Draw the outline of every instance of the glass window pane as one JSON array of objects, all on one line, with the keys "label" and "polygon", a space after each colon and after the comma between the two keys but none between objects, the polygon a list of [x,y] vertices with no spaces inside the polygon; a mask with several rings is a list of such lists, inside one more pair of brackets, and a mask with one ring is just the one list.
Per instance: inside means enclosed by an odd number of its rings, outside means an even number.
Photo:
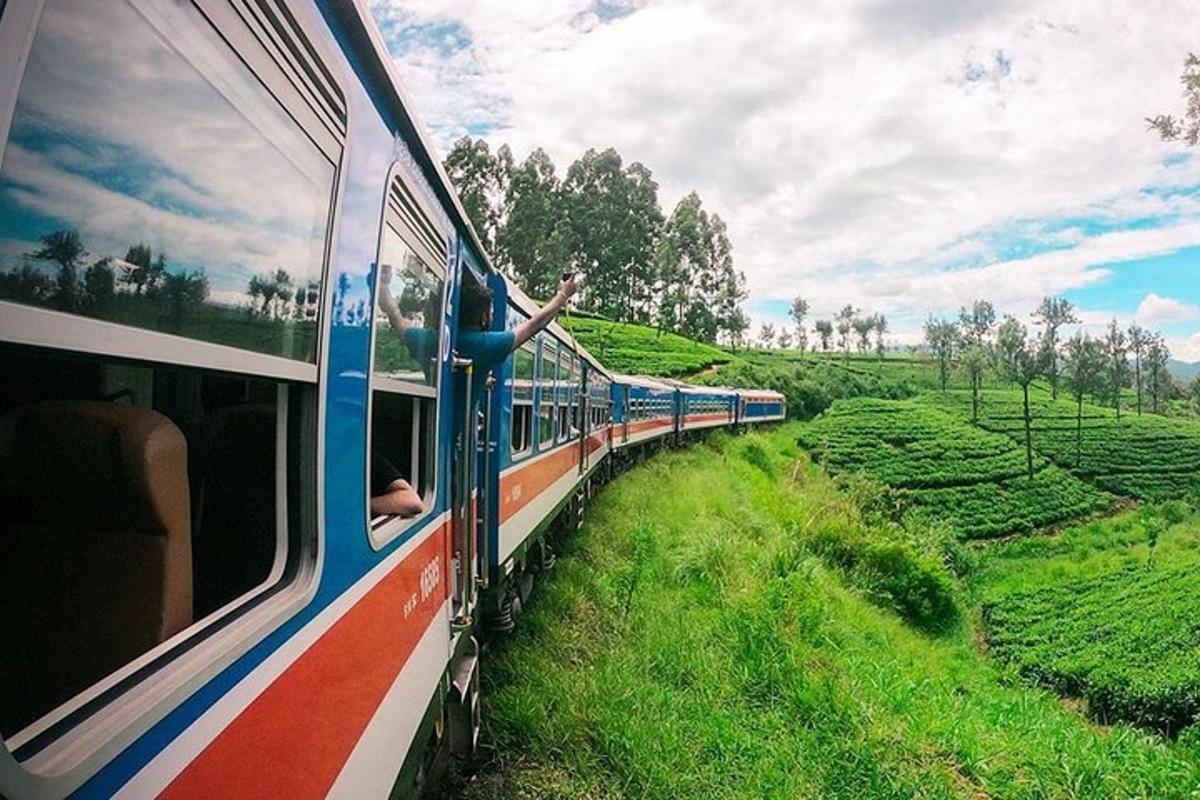
[{"label": "glass window pane", "polygon": [[421,261],[391,226],[384,224],[380,249],[378,305],[376,320],[374,368],[376,375],[435,386],[437,382],[444,280]]},{"label": "glass window pane", "polygon": [[532,403],[535,357],[533,350],[526,345],[516,350],[513,356],[514,361],[513,368],[513,395],[516,402]]},{"label": "glass window pane", "polygon": [[324,246],[335,168],[199,14],[189,4],[131,4],[123,1],[47,0],[30,52],[0,168],[0,298],[306,361],[314,361]]}]

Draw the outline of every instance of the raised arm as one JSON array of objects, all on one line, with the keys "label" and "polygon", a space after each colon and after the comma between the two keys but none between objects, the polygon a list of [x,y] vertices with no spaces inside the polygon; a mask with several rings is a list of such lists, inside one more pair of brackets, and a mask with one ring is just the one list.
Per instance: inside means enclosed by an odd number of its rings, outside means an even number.
[{"label": "raised arm", "polygon": [[543,306],[529,319],[516,327],[514,347],[518,347],[549,325],[577,290],[576,278],[572,275],[561,282],[557,294]]},{"label": "raised arm", "polygon": [[406,318],[402,315],[390,290],[391,274],[391,268],[385,265],[380,271],[380,281],[378,305],[385,315],[398,335],[402,335],[406,330],[414,325],[413,321]]}]

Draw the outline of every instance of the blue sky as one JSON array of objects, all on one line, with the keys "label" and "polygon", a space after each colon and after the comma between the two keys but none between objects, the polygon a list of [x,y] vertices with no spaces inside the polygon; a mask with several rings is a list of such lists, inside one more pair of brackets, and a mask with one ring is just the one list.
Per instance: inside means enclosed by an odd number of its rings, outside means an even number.
[{"label": "blue sky", "polygon": [[372,7],[423,120],[444,150],[463,133],[510,145],[518,158],[541,145],[562,171],[587,148],[610,146],[653,169],[665,210],[692,189],[726,222],[752,294],[747,307],[756,323],[784,321],[791,297],[808,297],[818,317],[847,305],[888,315],[896,343],[914,342],[927,314],[947,314],[980,296],[1024,320],[1044,294],[1071,298],[1090,329],[1114,315],[1161,329],[1178,355],[1200,361],[1200,155],[1160,141],[1146,130],[1145,117],[1184,109],[1177,80],[1187,51],[1196,48],[1194,5],[1184,0],[1112,0],[1102,5],[1063,0],[996,0],[985,4],[950,0],[852,0],[783,5],[764,0],[730,4],[712,0],[555,0],[486,4],[455,0],[373,0]]}]

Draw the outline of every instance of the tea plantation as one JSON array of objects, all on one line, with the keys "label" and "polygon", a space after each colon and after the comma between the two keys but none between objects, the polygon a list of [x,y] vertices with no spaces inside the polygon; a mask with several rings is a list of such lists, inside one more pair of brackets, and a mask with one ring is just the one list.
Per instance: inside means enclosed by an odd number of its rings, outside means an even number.
[{"label": "tea plantation", "polygon": [[1006,435],[976,428],[948,413],[918,401],[894,401],[862,398],[840,401],[802,430],[798,442],[836,474],[860,473],[895,490],[893,496],[910,519],[942,525],[967,540],[1024,532],[1105,510],[1113,504],[1115,498],[1054,467],[1041,456],[1035,457],[1033,478],[1028,476],[1025,451]]},{"label": "tea plantation", "polygon": [[687,375],[730,361],[734,358],[725,350],[651,327],[583,316],[564,317],[559,318],[564,327],[575,335],[582,346],[612,370],[622,373],[669,377]]},{"label": "tea plantation", "polygon": [[[1033,403],[1032,426],[1034,450],[1060,466],[1108,491],[1142,500],[1163,500],[1200,491],[1200,424],[1192,420],[1158,416],[1126,414],[1118,421],[1112,409],[1084,403],[1082,420],[1077,420],[1074,402],[1038,395]],[[982,393],[980,427],[1023,441],[1024,433],[1020,393],[1012,390],[993,390]],[[924,395],[921,401],[941,408],[963,419],[970,419],[970,393],[956,391]]]}]

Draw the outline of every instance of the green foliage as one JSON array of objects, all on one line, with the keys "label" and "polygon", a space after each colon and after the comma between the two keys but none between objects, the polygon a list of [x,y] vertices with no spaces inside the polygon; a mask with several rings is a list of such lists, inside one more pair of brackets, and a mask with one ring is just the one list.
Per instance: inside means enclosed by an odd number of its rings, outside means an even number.
[{"label": "green foliage", "polygon": [[[485,672],[485,742],[497,755],[490,765],[455,788],[458,798],[724,798],[802,797],[939,798],[1183,798],[1200,782],[1200,767],[1190,749],[1163,743],[1124,726],[1098,731],[1047,693],[1014,683],[974,648],[968,620],[934,638],[897,620],[880,587],[859,583],[872,573],[891,575],[891,592],[919,611],[928,586],[921,548],[866,520],[817,468],[791,457],[796,426],[788,425],[769,436],[723,437],[710,446],[665,454],[615,481],[594,501],[583,529],[563,542],[557,568],[537,588],[512,637],[494,641]],[[745,458],[758,449],[775,465],[774,477]],[[820,552],[820,541],[837,550],[844,567]]]},{"label": "green foliage", "polygon": [[560,318],[560,323],[576,337],[582,346],[609,368],[617,372],[658,376],[680,376],[706,369],[715,364],[726,363],[734,357],[717,347],[700,343],[672,333],[658,331],[650,327],[580,315]]},{"label": "green foliage", "polygon": [[1122,720],[1170,734],[1195,721],[1200,709],[1200,633],[1195,625],[1200,616],[1200,595],[1194,591],[1200,570],[1195,563],[1149,568],[1135,566],[1080,578],[1025,593],[1015,593],[984,608],[989,641],[995,655],[1014,664],[1022,675],[1065,695],[1085,698],[1090,713],[1103,722]]},{"label": "green foliage", "polygon": [[893,488],[897,514],[916,526],[947,526],[963,538],[972,539],[1030,532],[1041,527],[1104,510],[1112,505],[1112,498],[1037,457],[1034,477],[1026,477],[1025,455],[1009,437],[970,426],[956,417],[923,402],[859,399],[836,402],[830,410],[801,430],[798,442],[837,474],[862,473]]},{"label": "green foliage", "polygon": [[1113,498],[1055,467],[1048,467],[1035,473],[1033,478],[1022,475],[1004,480],[975,483],[971,485],[900,493],[910,501],[909,521],[925,524],[936,523],[949,525],[967,538],[987,538],[1020,533],[1032,533],[1040,528],[1102,512],[1112,507]]},{"label": "green foliage", "polygon": [[[1150,415],[1125,415],[1119,421],[1112,409],[1084,403],[1081,409],[1073,403],[1039,395],[1031,401],[1033,446],[1036,452],[1109,491],[1143,500],[1158,500],[1186,496],[1200,491],[1200,425],[1194,421]],[[982,394],[980,426],[1019,440],[1023,435],[1020,393],[1008,390],[990,390]],[[964,419],[970,412],[970,397],[963,392],[950,392],[943,395],[930,394],[921,398],[922,403],[940,408]]]}]

